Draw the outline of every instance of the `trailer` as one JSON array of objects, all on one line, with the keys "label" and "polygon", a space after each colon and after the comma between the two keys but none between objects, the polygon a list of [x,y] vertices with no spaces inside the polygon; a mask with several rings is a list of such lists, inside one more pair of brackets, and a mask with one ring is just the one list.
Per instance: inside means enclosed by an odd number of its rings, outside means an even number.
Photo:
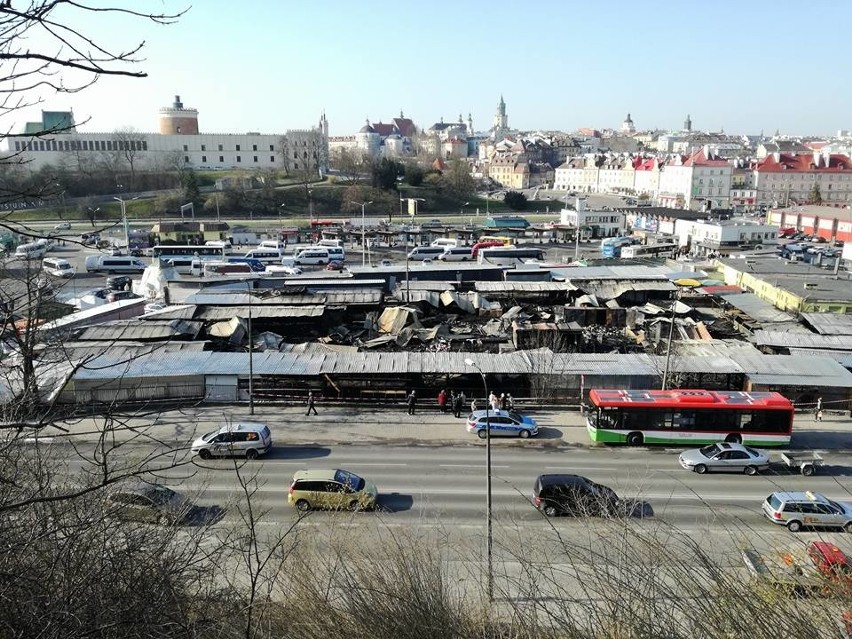
[{"label": "trailer", "polygon": [[805,452],[795,453],[790,452],[781,454],[782,461],[789,469],[800,472],[803,476],[809,476],[814,475],[818,468],[824,465],[824,461],[821,455],[815,452]]}]

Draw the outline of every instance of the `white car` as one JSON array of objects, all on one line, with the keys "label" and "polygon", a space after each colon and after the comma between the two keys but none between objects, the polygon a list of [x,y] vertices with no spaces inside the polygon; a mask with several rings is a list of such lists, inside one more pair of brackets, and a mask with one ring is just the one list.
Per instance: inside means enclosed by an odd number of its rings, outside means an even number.
[{"label": "white car", "polygon": [[714,443],[699,449],[687,450],[680,454],[679,462],[682,467],[700,474],[710,471],[733,472],[744,472],[749,475],[753,475],[770,467],[770,462],[767,454],[741,444],[731,443]]},{"label": "white car", "polygon": [[62,222],[57,224],[53,227],[54,229],[55,230],[70,230],[72,227],[70,223],[68,222]]}]

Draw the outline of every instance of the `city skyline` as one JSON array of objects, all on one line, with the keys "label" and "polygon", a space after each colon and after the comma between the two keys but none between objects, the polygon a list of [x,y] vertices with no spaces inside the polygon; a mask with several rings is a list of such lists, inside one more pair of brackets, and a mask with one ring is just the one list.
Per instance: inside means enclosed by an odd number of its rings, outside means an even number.
[{"label": "city skyline", "polygon": [[[41,110],[73,110],[82,131],[101,132],[130,126],[142,132],[156,132],[158,111],[179,95],[187,107],[197,108],[202,133],[276,133],[315,125],[323,111],[328,115],[331,135],[349,135],[369,121],[387,121],[403,112],[423,129],[440,120],[454,121],[471,113],[476,130],[488,130],[501,94],[505,98],[511,128],[571,131],[583,127],[618,129],[628,111],[639,130],[679,130],[688,113],[696,130],[749,134],[829,135],[849,127],[850,90],[837,81],[841,69],[828,44],[843,40],[842,27],[852,15],[852,8],[833,2],[802,9],[761,1],[743,4],[724,1],[712,16],[697,15],[700,5],[672,11],[669,2],[610,2],[605,18],[595,6],[572,7],[545,1],[527,21],[510,20],[491,3],[476,1],[461,6],[441,0],[431,5],[429,13],[383,1],[372,2],[368,13],[344,2],[288,7],[248,1],[239,13],[221,0],[213,0],[192,9],[174,26],[137,25],[129,39],[120,16],[106,16],[99,28],[119,47],[145,39],[143,70],[150,76],[142,80],[105,77],[85,92],[68,95],[43,95],[44,103],[17,113],[11,130],[18,131]],[[804,18],[820,26],[819,42],[789,44]],[[683,24],[701,18],[702,36]],[[162,10],[180,10],[183,5],[166,0]]]}]

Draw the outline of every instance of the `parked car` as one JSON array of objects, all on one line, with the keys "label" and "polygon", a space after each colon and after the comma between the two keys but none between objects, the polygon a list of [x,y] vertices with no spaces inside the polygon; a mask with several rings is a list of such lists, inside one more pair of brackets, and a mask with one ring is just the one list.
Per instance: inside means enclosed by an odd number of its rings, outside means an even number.
[{"label": "parked car", "polygon": [[132,284],[132,277],[124,275],[117,275],[106,278],[106,287],[113,290],[122,290],[129,289]]},{"label": "parked car", "polygon": [[74,266],[70,264],[67,260],[59,258],[45,258],[42,262],[42,269],[50,275],[60,278],[68,278],[72,277],[76,274],[76,270]]},{"label": "parked car", "polygon": [[299,510],[304,512],[317,508],[337,510],[345,509],[352,510],[373,509],[377,503],[378,490],[374,484],[355,474],[341,469],[329,470],[304,470],[295,472],[288,494],[288,502]]},{"label": "parked car", "polygon": [[842,528],[847,532],[852,532],[852,503],[831,500],[819,493],[807,492],[774,492],[765,499],[762,506],[763,513],[773,524],[784,525],[792,532],[797,532],[806,527],[831,527]]},{"label": "parked car", "polygon": [[82,233],[81,236],[81,242],[85,245],[97,245],[101,240],[99,233]]},{"label": "parked car", "polygon": [[153,303],[146,304],[144,308],[144,312],[145,314],[157,312],[165,309],[168,305],[158,302],[151,302]]},{"label": "parked car", "polygon": [[331,261],[326,265],[325,269],[332,271],[342,271],[344,268],[344,263],[340,261]]},{"label": "parked car", "polygon": [[124,520],[172,525],[186,523],[193,505],[183,496],[171,489],[161,485],[140,482],[120,485],[108,494],[108,515]]},{"label": "parked car", "polygon": [[585,477],[571,474],[543,474],[536,479],[533,489],[533,502],[537,508],[547,516],[551,517],[562,514],[576,516],[610,516],[618,513],[620,502],[618,495],[609,487],[599,484]]},{"label": "parked car", "polygon": [[393,264],[392,260],[388,259],[382,259],[379,264],[380,267],[389,267],[393,266]]},{"label": "parked car", "polygon": [[242,422],[234,424],[228,424],[215,431],[210,432],[196,439],[192,444],[191,451],[203,459],[209,459],[214,456],[243,456],[251,460],[268,451],[272,445],[271,431],[265,424],[250,422]]},{"label": "parked car", "polygon": [[715,443],[701,448],[684,451],[679,457],[679,462],[682,467],[700,474],[710,471],[731,472],[743,472],[752,476],[760,471],[768,469],[770,464],[768,455],[761,451],[736,443]]},{"label": "parked car", "polygon": [[475,433],[481,438],[486,438],[488,429],[486,425],[489,421],[491,436],[516,436],[522,438],[527,438],[538,435],[538,429],[536,421],[528,416],[524,416],[514,411],[495,410],[478,410],[469,415],[466,428],[468,432]]},{"label": "parked car", "polygon": [[52,228],[55,230],[70,230],[72,227],[70,222],[62,222],[57,224]]}]

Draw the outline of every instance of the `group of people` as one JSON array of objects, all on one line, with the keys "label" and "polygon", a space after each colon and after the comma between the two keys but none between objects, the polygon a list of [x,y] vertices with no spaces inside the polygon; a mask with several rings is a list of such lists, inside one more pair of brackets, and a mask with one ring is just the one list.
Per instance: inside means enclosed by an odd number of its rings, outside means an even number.
[{"label": "group of people", "polygon": [[488,397],[488,401],[492,409],[493,410],[498,411],[496,410],[510,411],[514,409],[514,401],[510,393],[501,393],[499,397],[492,391]]},{"label": "group of people", "polygon": [[452,390],[448,393],[445,389],[441,389],[437,396],[437,401],[439,409],[442,413],[446,413],[449,406],[456,418],[460,417],[466,403],[466,397],[463,391],[457,393]]}]

